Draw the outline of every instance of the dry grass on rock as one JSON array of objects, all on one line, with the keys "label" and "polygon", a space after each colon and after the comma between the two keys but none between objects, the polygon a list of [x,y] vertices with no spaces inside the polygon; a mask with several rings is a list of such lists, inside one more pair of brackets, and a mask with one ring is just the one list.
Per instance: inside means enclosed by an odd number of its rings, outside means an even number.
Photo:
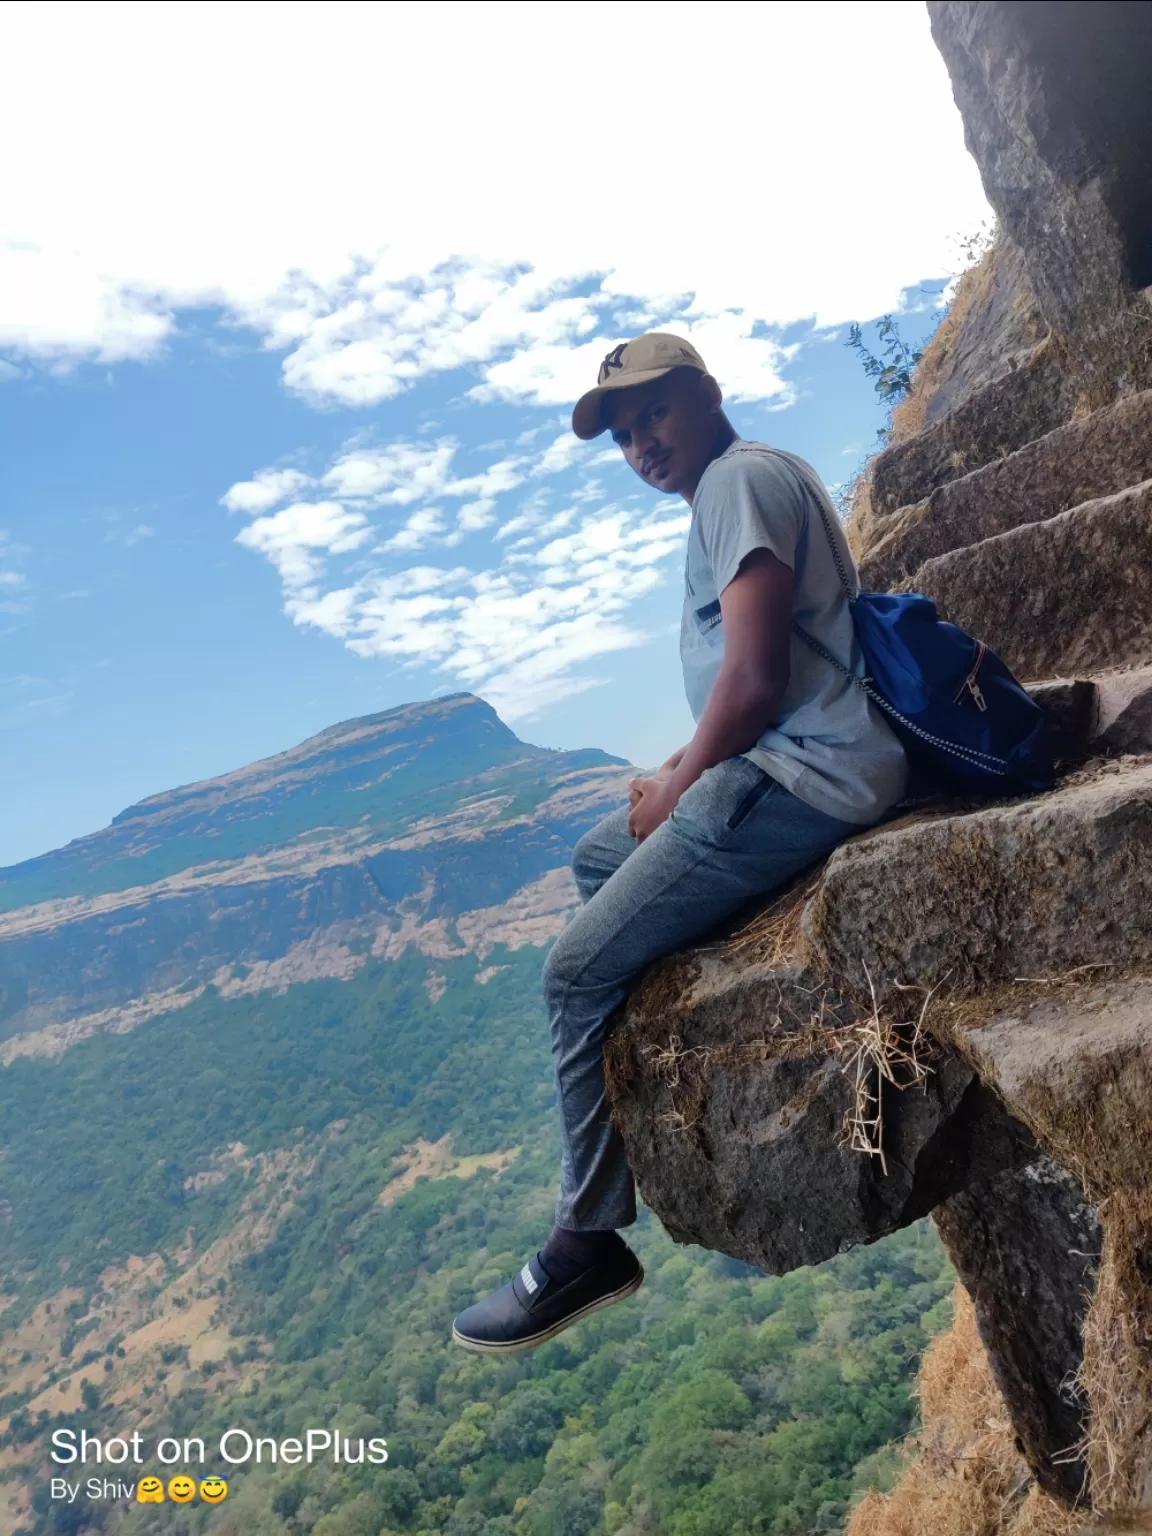
[{"label": "dry grass on rock", "polygon": [[1079,1536],[1084,1522],[1038,1490],[1016,1445],[1015,1436],[976,1329],[974,1310],[967,1293],[957,1288],[954,1327],[935,1341],[924,1358],[920,1381],[923,1427],[908,1448],[918,1455],[899,1485],[887,1496],[872,1490],[853,1512],[847,1536],[1016,1536]]},{"label": "dry grass on rock", "polygon": [[[1084,1326],[1084,1358],[1078,1380],[1092,1407],[1085,1449],[1096,1505],[1110,1510],[1123,1509],[1147,1496],[1152,1448],[1152,1290],[1147,1281],[1148,1239],[1152,1226],[1152,1203],[1146,1193],[1120,1188],[1103,1203],[1104,1245],[1096,1288]],[[1114,1527],[1152,1531],[1152,1510],[1143,1525]]]},{"label": "dry grass on rock", "polygon": [[776,968],[791,964],[802,964],[807,957],[807,946],[801,927],[805,907],[820,885],[818,878],[791,887],[762,910],[728,940],[728,950],[756,963]]}]

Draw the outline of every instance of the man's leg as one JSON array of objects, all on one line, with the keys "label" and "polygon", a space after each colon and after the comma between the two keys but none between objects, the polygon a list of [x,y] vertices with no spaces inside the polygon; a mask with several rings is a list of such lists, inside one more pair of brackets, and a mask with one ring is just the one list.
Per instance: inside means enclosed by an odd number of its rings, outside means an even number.
[{"label": "man's leg", "polygon": [[572,869],[581,900],[587,903],[638,847],[628,831],[629,808],[625,806],[614,811],[578,840],[573,854]]},{"label": "man's leg", "polygon": [[[609,1017],[626,996],[639,973],[653,960],[692,941],[755,896],[782,885],[859,828],[816,811],[786,791],[746,759],[734,758],[709,771],[685,793],[670,820],[625,858],[591,896],[557,940],[545,965],[545,996],[552,1026],[564,1146],[556,1227],[575,1235],[609,1232],[635,1219],[634,1189],[621,1138],[612,1125],[604,1091],[603,1046]],[[517,1350],[544,1341],[590,1310],[621,1298],[637,1287],[642,1273],[626,1247],[616,1244],[631,1261],[633,1280],[616,1284],[629,1267],[622,1259],[606,1260],[604,1277],[593,1267],[571,1281],[555,1282],[539,1260],[531,1260],[510,1285],[460,1316],[453,1331],[459,1343],[482,1350]],[[586,884],[595,879],[590,859]]]},{"label": "man's leg", "polygon": [[610,1117],[604,1089],[603,1048],[609,1019],[648,964],[699,937],[757,895],[781,886],[859,828],[828,816],[796,798],[747,760],[737,757],[707,772],[682,798],[672,817],[632,854],[586,904],[557,939],[544,967],[544,991],[552,1028],[563,1132],[563,1156],[556,1226],[573,1231],[598,1231],[626,1226],[635,1219],[634,1191],[622,1141]]}]

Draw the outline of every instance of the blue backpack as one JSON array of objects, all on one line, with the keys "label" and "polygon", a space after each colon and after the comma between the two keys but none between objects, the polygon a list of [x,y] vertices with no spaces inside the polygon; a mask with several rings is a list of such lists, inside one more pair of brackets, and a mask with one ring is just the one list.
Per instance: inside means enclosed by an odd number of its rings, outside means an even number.
[{"label": "blue backpack", "polygon": [[884,713],[905,748],[919,788],[945,788],[955,793],[1013,794],[1052,788],[1058,737],[1051,721],[992,650],[957,626],[939,619],[934,601],[922,594],[862,592],[850,582],[829,519],[834,515],[822,486],[813,483],[798,460],[785,456],[814,495],[843,588],[847,596],[867,674],[858,676],[797,624],[792,628],[809,646],[866,693]]}]

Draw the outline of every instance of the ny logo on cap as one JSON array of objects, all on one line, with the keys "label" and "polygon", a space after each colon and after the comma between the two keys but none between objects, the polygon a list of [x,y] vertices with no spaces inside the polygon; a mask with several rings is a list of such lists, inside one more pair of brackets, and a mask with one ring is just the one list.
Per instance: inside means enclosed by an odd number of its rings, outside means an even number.
[{"label": "ny logo on cap", "polygon": [[629,343],[623,343],[618,346],[603,359],[598,375],[598,384],[603,384],[613,369],[622,369],[624,365],[623,355]]}]

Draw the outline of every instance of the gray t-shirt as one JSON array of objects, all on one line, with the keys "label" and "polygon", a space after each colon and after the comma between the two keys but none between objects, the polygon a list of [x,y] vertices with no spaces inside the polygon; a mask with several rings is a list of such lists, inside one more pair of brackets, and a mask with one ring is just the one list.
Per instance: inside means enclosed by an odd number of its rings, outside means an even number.
[{"label": "gray t-shirt", "polygon": [[[847,601],[808,477],[820,485],[814,470],[803,461],[762,444],[738,440],[708,466],[696,491],[688,542],[681,650],[687,702],[699,723],[723,660],[724,642],[720,595],[738,572],[742,560],[754,549],[766,548],[794,572],[793,618],[817,641],[861,676],[863,663]],[[865,694],[793,633],[788,684],[776,722],[745,755],[804,802],[842,820],[863,825],[874,822],[904,795],[908,768],[902,746]],[[848,578],[855,583],[855,566],[840,525],[829,505],[829,520]]]}]

